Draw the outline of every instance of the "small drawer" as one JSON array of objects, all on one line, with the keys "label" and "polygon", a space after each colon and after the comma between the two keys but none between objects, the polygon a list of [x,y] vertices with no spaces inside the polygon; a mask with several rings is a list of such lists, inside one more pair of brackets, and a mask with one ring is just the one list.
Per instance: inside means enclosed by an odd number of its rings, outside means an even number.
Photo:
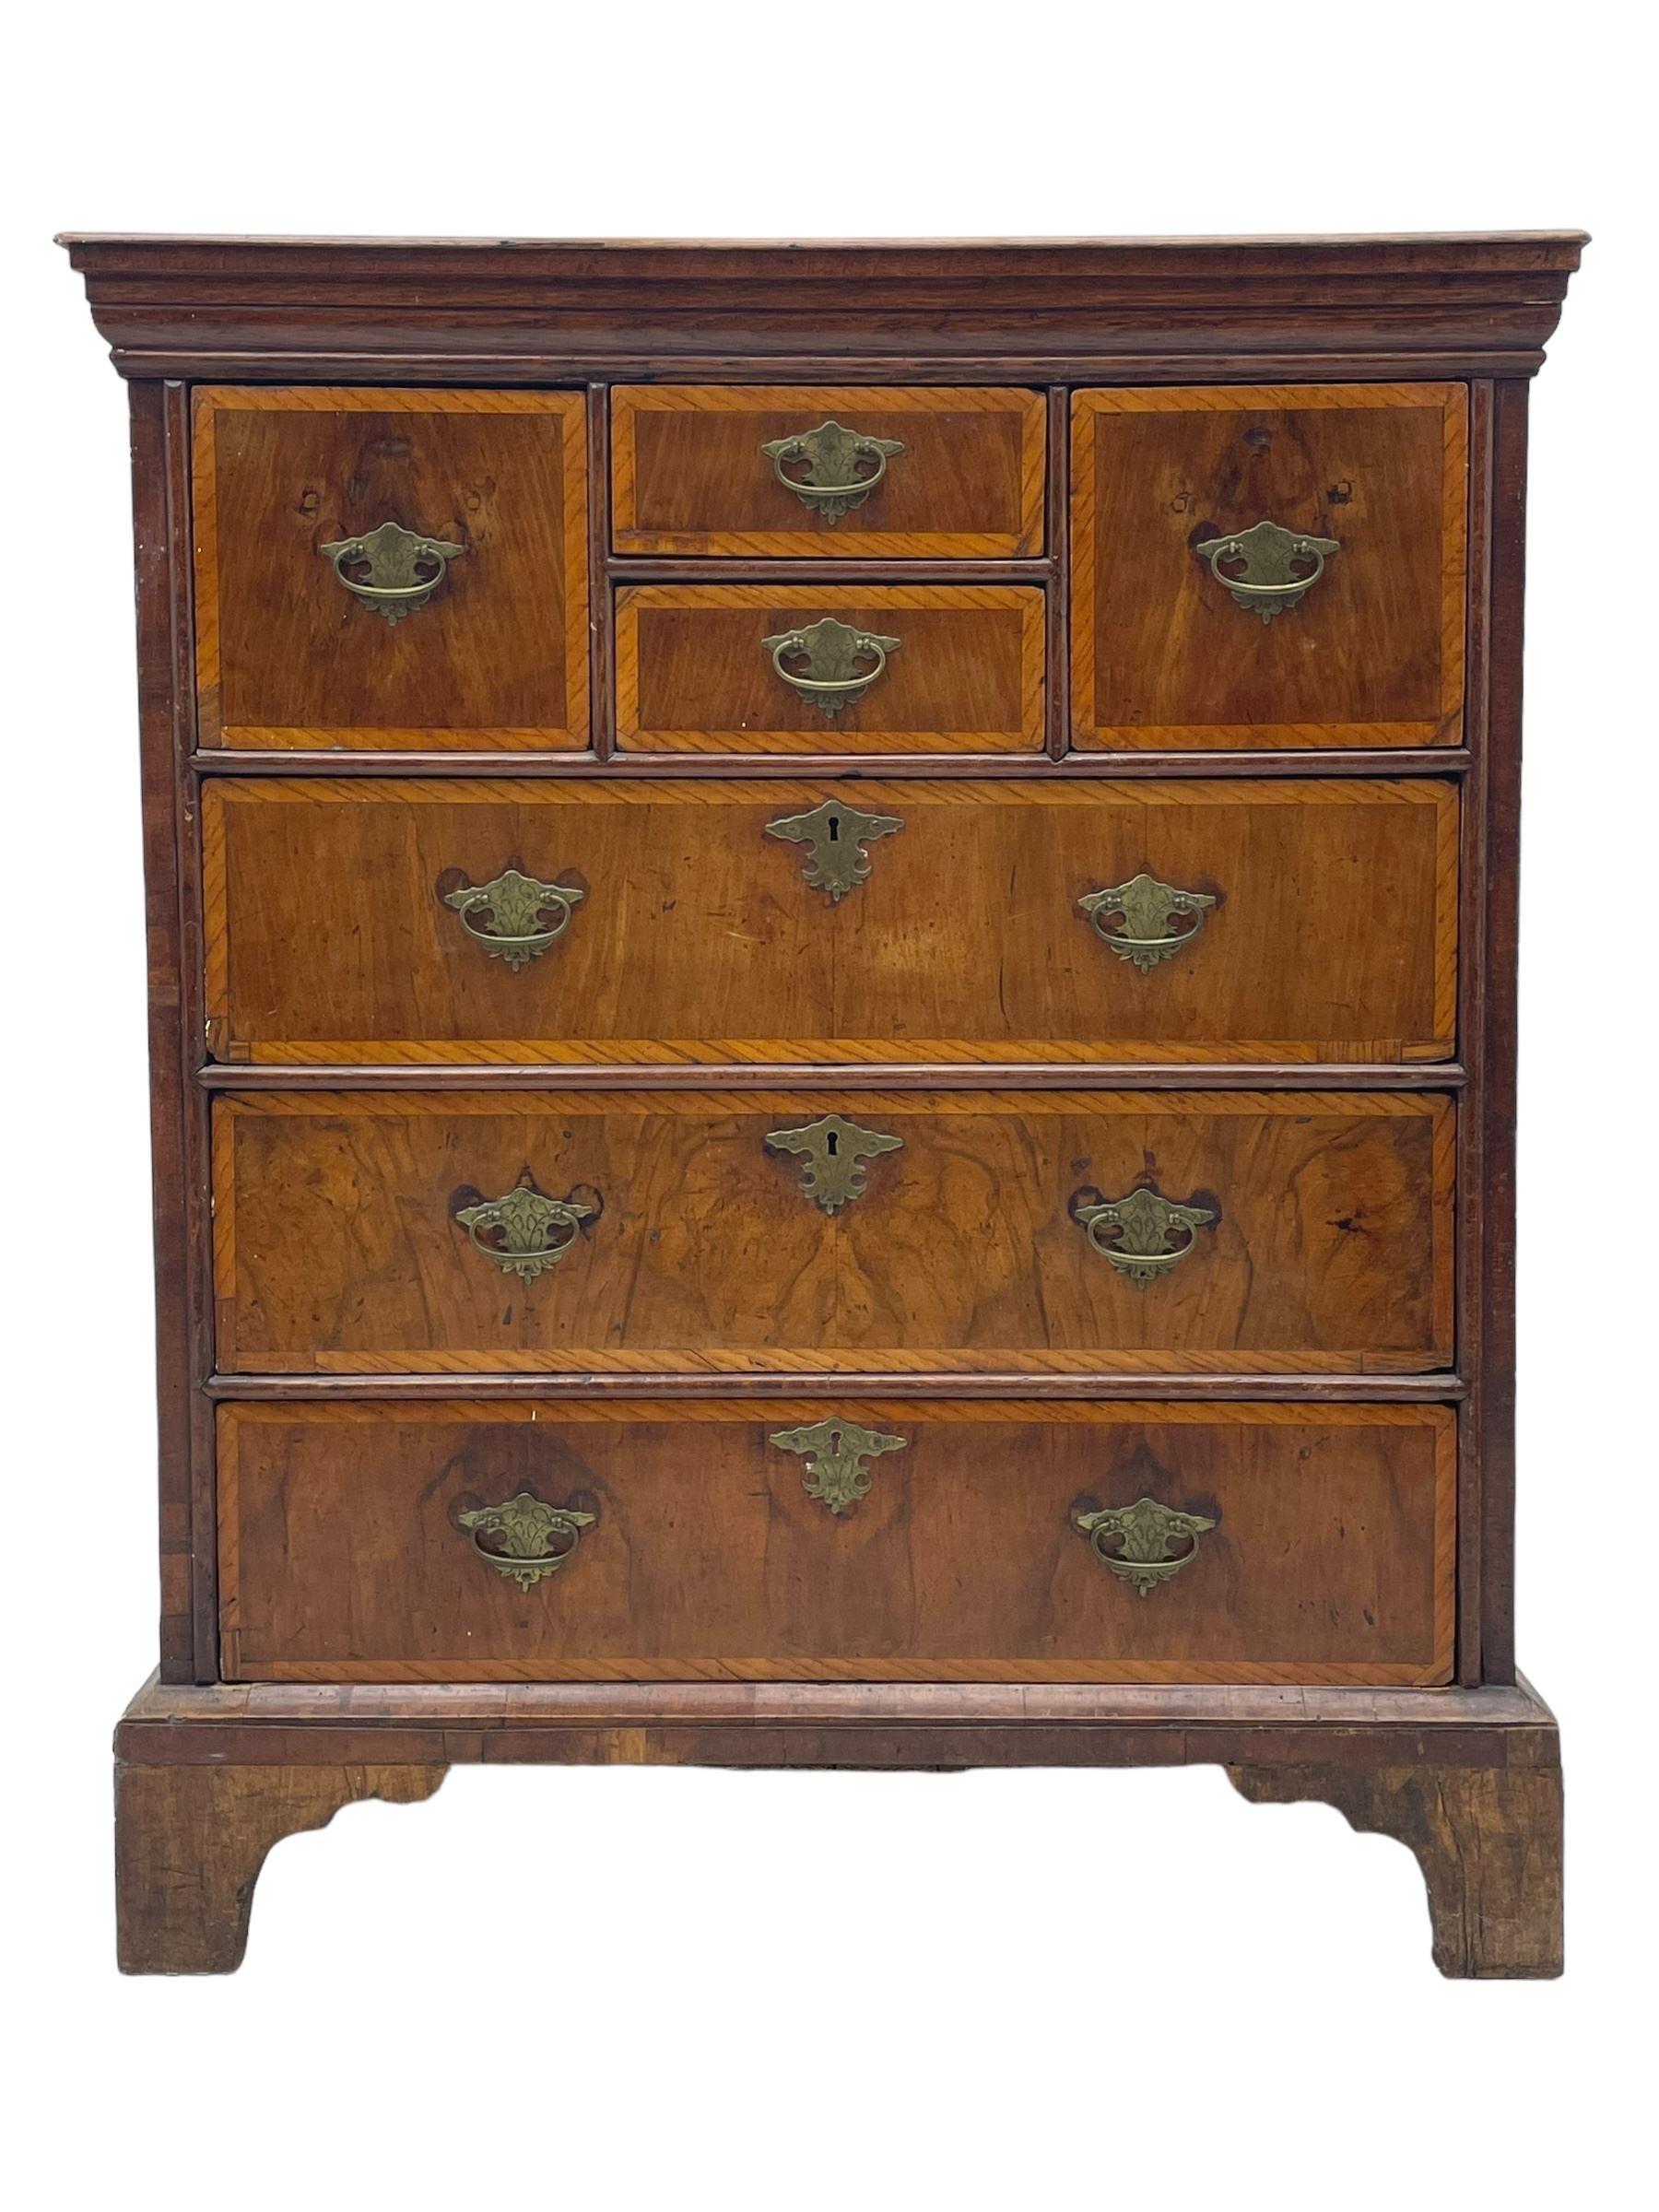
[{"label": "small drawer", "polygon": [[1456,982],[1456,790],[1434,780],[904,780],[249,778],[210,779],[203,796],[205,961],[210,1047],[218,1059],[265,1062],[978,1063],[1436,1060],[1453,1050]]},{"label": "small drawer", "polygon": [[832,1394],[768,1403],[624,1400],[226,1405],[218,1414],[222,1663],[231,1681],[826,1679],[1445,1684],[1452,1667],[1455,1419],[1444,1407],[844,1399]]},{"label": "small drawer", "polygon": [[619,387],[612,394],[613,534],[618,553],[754,557],[992,559],[1041,554],[1043,536],[1045,401],[1039,392],[1015,389],[661,385]]},{"label": "small drawer", "polygon": [[589,740],[585,402],[579,393],[204,387],[194,394],[194,500],[198,717],[202,744],[241,749],[582,750]]},{"label": "small drawer", "polygon": [[617,602],[617,722],[620,748],[658,753],[813,754],[1041,751],[1043,744],[1044,602],[1041,590],[1018,587],[803,588],[653,586],[621,592]]},{"label": "small drawer", "polygon": [[1462,730],[1467,464],[1466,396],[1461,384],[1127,389],[1082,392],[1074,396],[1072,450],[1073,741],[1086,749],[1229,749],[1412,746],[1457,743]]},{"label": "small drawer", "polygon": [[865,1373],[1410,1372],[1447,1365],[1452,1351],[1453,1112],[1447,1100],[1413,1093],[813,1092],[252,1093],[216,1101],[214,1220],[219,1368],[239,1372],[806,1372],[834,1365]]}]

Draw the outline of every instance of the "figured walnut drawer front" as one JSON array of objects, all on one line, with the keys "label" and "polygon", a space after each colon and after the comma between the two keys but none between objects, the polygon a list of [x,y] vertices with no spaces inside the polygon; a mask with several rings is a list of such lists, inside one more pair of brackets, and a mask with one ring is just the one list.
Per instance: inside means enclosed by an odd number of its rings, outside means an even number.
[{"label": "figured walnut drawer front", "polygon": [[1444,1683],[1452,1647],[1454,1418],[1445,1408],[841,1400],[831,1397],[771,1403],[623,1401],[225,1406],[218,1414],[223,1665],[228,1679],[452,1680],[754,1678]]},{"label": "figured walnut drawer front", "polygon": [[585,403],[580,394],[205,387],[194,394],[194,502],[199,724],[204,744],[248,749],[582,749],[588,741]]},{"label": "figured walnut drawer front", "polygon": [[1453,787],[1424,780],[1047,782],[283,780],[212,780],[204,794],[204,894],[210,1041],[219,1059],[272,1062],[1057,1062],[1435,1059],[1452,1051],[1455,992],[1456,802]]},{"label": "figured walnut drawer front", "polygon": [[1462,722],[1467,444],[1465,387],[1435,384],[1090,391],[1074,396],[1072,455],[1074,743],[1103,749],[1415,746],[1457,742]]},{"label": "figured walnut drawer front", "polygon": [[215,1232],[219,1367],[229,1371],[831,1371],[837,1365],[866,1371],[1409,1371],[1447,1364],[1451,1352],[1453,1109],[1421,1095],[755,1092],[248,1094],[217,1101]]},{"label": "figured walnut drawer front", "polygon": [[618,741],[623,749],[671,753],[1041,752],[1043,742],[1043,595],[1033,588],[922,586],[877,588],[651,586],[618,594],[616,629]]},{"label": "figured walnut drawer front", "polygon": [[613,535],[619,553],[846,558],[1002,558],[1041,553],[1044,486],[1044,399],[1030,390],[779,386],[662,386],[619,387],[612,393]]}]

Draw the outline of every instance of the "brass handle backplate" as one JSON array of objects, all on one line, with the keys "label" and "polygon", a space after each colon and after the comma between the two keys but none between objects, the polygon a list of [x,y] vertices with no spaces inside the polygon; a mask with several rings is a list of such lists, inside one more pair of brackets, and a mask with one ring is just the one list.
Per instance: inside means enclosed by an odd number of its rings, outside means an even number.
[{"label": "brass handle backplate", "polygon": [[[1207,559],[1212,575],[1228,589],[1236,606],[1258,615],[1264,624],[1297,606],[1324,572],[1326,559],[1341,550],[1338,541],[1288,530],[1267,519],[1247,530],[1198,544],[1193,550]],[[1224,571],[1223,563],[1237,564],[1235,573]]]},{"label": "brass handle backplate", "polygon": [[528,1284],[557,1265],[577,1241],[582,1223],[597,1217],[597,1207],[570,1199],[547,1198],[524,1181],[502,1196],[458,1209],[453,1218],[466,1230],[472,1244],[502,1271]]},{"label": "brass handle backplate", "polygon": [[873,1131],[833,1112],[810,1124],[768,1132],[763,1140],[769,1148],[801,1156],[803,1163],[799,1186],[801,1194],[831,1216],[840,1207],[863,1195],[866,1186],[865,1159],[902,1149],[903,1139]]},{"label": "brass handle backplate", "polygon": [[[886,669],[888,654],[900,649],[900,638],[869,633],[829,616],[813,624],[762,639],[776,675],[801,697],[832,720],[847,708],[857,704]],[[805,661],[805,668],[794,669],[784,665],[786,660]]]},{"label": "brass handle backplate", "polygon": [[[459,1526],[469,1533],[474,1550],[492,1568],[524,1590],[558,1572],[574,1554],[582,1530],[594,1524],[594,1514],[550,1506],[525,1489],[503,1503],[461,1513],[456,1517]],[[481,1540],[487,1536],[497,1540],[492,1547]]]},{"label": "brass handle backplate", "polygon": [[[1217,1526],[1216,1519],[1167,1507],[1145,1495],[1132,1505],[1074,1514],[1074,1524],[1088,1539],[1095,1554],[1116,1578],[1130,1583],[1144,1600],[1154,1589],[1172,1579],[1196,1554],[1199,1536]],[[1171,1556],[1171,1543],[1184,1538],[1188,1547]]]},{"label": "brass handle backplate", "polygon": [[[542,882],[511,867],[491,881],[442,894],[444,903],[457,912],[464,928],[492,957],[504,959],[514,972],[547,950],[567,928],[574,906],[586,895],[582,888]],[[488,923],[480,926],[478,918],[488,914]]]},{"label": "brass handle backplate", "polygon": [[[902,441],[868,437],[829,420],[814,430],[765,442],[759,450],[771,460],[776,479],[830,524],[836,524],[846,512],[862,505],[885,477],[888,459],[904,452]],[[785,467],[804,465],[805,474],[788,475]],[[876,464],[867,474],[859,474],[861,462]]]},{"label": "brass handle backplate", "polygon": [[872,864],[865,848],[868,842],[899,831],[905,826],[900,817],[864,813],[838,799],[830,799],[806,814],[775,819],[764,825],[766,835],[807,845],[811,848],[802,872],[809,888],[825,890],[833,905],[869,877]]},{"label": "brass handle backplate", "polygon": [[[1143,973],[1177,954],[1203,931],[1206,912],[1217,904],[1215,896],[1177,888],[1142,872],[1124,883],[1085,895],[1077,902],[1101,941]],[[1122,926],[1116,930],[1108,925],[1113,916],[1120,918]],[[1191,925],[1176,927],[1178,919]]]},{"label": "brass handle backplate", "polygon": [[906,1447],[909,1441],[900,1436],[872,1431],[840,1416],[831,1415],[815,1424],[771,1434],[771,1444],[804,1457],[803,1487],[808,1496],[824,1503],[831,1514],[838,1517],[870,1492],[873,1478],[863,1464],[868,1459]]},{"label": "brass handle backplate", "polygon": [[1138,1188],[1123,1199],[1075,1206],[1074,1216],[1086,1233],[1092,1247],[1138,1288],[1144,1290],[1159,1277],[1170,1271],[1194,1248],[1196,1230],[1217,1220],[1213,1209],[1169,1201],[1150,1188]]},{"label": "brass handle backplate", "polygon": [[[464,544],[424,536],[388,520],[371,532],[318,547],[319,553],[331,560],[336,578],[355,596],[394,624],[426,605],[446,576],[448,561],[465,553]],[[364,571],[359,577],[347,573],[347,563]]]}]

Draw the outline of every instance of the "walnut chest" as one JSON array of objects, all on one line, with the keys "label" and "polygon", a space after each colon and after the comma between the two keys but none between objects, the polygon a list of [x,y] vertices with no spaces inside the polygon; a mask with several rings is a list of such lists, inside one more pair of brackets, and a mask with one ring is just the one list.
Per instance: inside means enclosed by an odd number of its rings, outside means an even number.
[{"label": "walnut chest", "polygon": [[422,1797],[456,1759],[917,1766],[1222,1762],[1253,1799],[1323,1798],[1418,1851],[1446,1973],[1559,1972],[1560,1787],[1554,1721],[1516,1673],[1512,1641],[1513,1074],[1526,395],[1583,241],[1569,232],[1486,237],[782,245],[69,238],[133,406],[162,1422],[160,1666],[117,1734],[121,1959],[136,1972],[234,1967],[265,1850],[356,1796]]}]

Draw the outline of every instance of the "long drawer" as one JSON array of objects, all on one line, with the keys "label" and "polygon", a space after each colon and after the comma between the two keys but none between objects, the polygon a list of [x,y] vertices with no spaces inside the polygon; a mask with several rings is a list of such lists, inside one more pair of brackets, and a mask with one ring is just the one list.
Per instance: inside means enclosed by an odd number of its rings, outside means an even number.
[{"label": "long drawer", "polygon": [[1452,1347],[1453,1108],[1428,1095],[592,1091],[586,1093],[232,1094],[215,1106],[215,1228],[219,1366],[227,1371],[1416,1371],[1448,1364]]},{"label": "long drawer", "polygon": [[207,1008],[216,1056],[245,1062],[1150,1062],[1432,1060],[1453,1049],[1456,960],[1456,794],[1430,780],[1130,781],[477,780],[229,778],[207,784],[203,804]]},{"label": "long drawer", "polygon": [[1436,1406],[963,1405],[827,1400],[769,1404],[606,1402],[225,1406],[218,1414],[223,1663],[227,1678],[355,1681],[750,1678],[1441,1683],[1449,1679],[1453,1631],[1453,1416]]}]

